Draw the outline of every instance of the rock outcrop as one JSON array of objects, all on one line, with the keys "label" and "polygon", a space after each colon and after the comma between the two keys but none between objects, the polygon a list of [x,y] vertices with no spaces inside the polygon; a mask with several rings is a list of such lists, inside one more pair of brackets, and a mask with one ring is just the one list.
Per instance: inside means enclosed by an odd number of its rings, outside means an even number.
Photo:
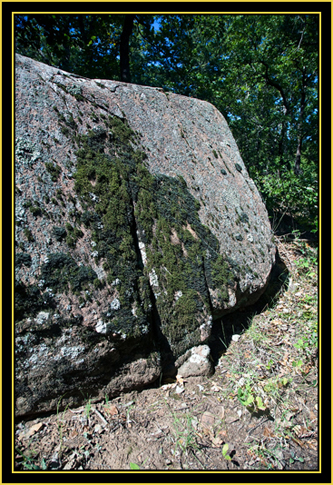
[{"label": "rock outcrop", "polygon": [[194,346],[204,345],[210,335],[213,319],[255,302],[265,289],[275,258],[275,249],[266,210],[255,185],[248,174],[226,121],[214,106],[206,102],[166,92],[161,89],[106,80],[86,79],[17,55],[15,85],[15,258],[16,412],[19,416],[55,410],[61,396],[63,405],[75,405],[88,397],[96,400],[151,383],[163,373],[174,372],[180,358]]}]

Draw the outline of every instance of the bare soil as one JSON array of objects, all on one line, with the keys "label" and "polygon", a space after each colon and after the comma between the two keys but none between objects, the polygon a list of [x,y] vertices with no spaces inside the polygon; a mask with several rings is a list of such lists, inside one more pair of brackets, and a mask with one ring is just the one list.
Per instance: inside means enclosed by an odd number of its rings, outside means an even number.
[{"label": "bare soil", "polygon": [[281,238],[278,242],[282,271],[277,278],[278,291],[273,300],[236,315],[231,315],[216,323],[211,345],[215,369],[213,376],[168,380],[156,383],[156,387],[124,394],[115,399],[92,404],[88,395],[86,404],[78,409],[61,409],[61,398],[58,413],[15,424],[15,454],[16,470],[233,470],[305,470],[314,471],[318,469],[318,385],[316,249],[302,241],[283,242]]}]

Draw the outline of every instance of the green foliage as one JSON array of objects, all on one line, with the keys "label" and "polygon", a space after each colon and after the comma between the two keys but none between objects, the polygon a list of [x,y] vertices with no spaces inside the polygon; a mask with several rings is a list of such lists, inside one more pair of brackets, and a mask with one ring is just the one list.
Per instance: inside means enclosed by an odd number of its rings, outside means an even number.
[{"label": "green foliage", "polygon": [[[41,62],[56,66],[70,72],[97,79],[109,78],[119,80],[120,78],[119,60],[121,37],[125,18],[124,14],[83,15],[65,14],[21,14],[15,16],[15,33],[16,51],[28,57],[32,57]],[[154,21],[155,15],[138,15],[135,20],[136,31],[146,39],[151,37],[151,26]],[[74,93],[76,99],[83,96],[79,93]],[[136,44],[133,38],[132,45]]]},{"label": "green foliage", "polygon": [[293,170],[283,171],[280,173],[277,166],[275,166],[276,171],[271,173],[266,172],[261,174],[258,168],[252,175],[256,181],[258,187],[263,196],[268,210],[272,218],[273,229],[275,229],[275,224],[278,225],[280,217],[286,214],[290,215],[304,227],[310,229],[313,233],[318,230],[318,176],[314,162],[305,167],[303,173],[297,176]]},{"label": "green foliage", "polygon": [[[262,194],[271,214],[284,213],[314,232],[318,229],[318,74],[319,33],[318,15],[161,15],[159,31],[155,33],[153,50],[147,43],[147,64],[138,73],[138,81],[148,85],[151,79],[165,89],[206,100],[214,104],[226,117],[240,149],[244,162]],[[298,150],[300,154],[300,167],[297,157]]]},{"label": "green foliage", "polygon": [[[318,228],[318,162],[319,158],[318,129],[319,15],[315,14],[204,15],[200,14],[180,15],[175,14],[155,15],[138,14],[134,16],[134,27],[129,41],[131,78],[134,83],[161,87],[165,90],[210,101],[224,114],[234,135],[246,166],[262,194],[271,214],[285,213],[315,232]],[[22,54],[87,77],[120,79],[120,47],[125,15],[66,15],[31,14],[27,15],[15,15],[16,50]],[[115,129],[121,127],[123,131],[116,135],[116,141],[127,144],[129,132],[119,119],[113,118]],[[72,124],[71,120],[62,120],[67,137]],[[53,171],[53,181],[60,175]]]}]

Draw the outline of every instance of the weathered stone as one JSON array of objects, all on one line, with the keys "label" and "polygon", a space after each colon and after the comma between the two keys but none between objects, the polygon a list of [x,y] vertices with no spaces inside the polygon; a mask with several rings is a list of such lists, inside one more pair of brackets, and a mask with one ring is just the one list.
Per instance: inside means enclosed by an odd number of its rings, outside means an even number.
[{"label": "weathered stone", "polygon": [[160,89],[105,80],[91,80],[67,73],[17,54],[15,85],[15,173],[16,249],[15,287],[16,375],[17,415],[22,415],[55,410],[61,395],[63,405],[78,403],[87,396],[97,399],[151,383],[162,373],[176,368],[175,362],[191,348],[205,343],[209,337],[214,319],[256,301],[265,289],[275,258],[275,249],[266,210],[258,192],[245,167],[225,119],[210,103],[165,92]]},{"label": "weathered stone", "polygon": [[194,376],[206,376],[212,374],[212,363],[210,359],[210,349],[208,345],[200,345],[202,346],[193,347],[188,354],[187,351],[186,360],[178,369],[178,375],[184,378]]}]

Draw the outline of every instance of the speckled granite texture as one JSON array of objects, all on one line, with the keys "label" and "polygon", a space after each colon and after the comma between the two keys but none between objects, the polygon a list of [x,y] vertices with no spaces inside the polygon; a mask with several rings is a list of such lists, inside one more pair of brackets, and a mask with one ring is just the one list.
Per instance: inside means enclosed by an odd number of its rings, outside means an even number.
[{"label": "speckled granite texture", "polygon": [[275,258],[275,247],[266,210],[254,183],[248,174],[226,121],[214,106],[206,102],[165,92],[161,89],[106,80],[87,80],[17,54],[15,85],[15,258],[16,410],[19,416],[55,410],[60,396],[64,395],[63,405],[80,403],[87,395],[96,400],[151,383],[163,372],[172,372],[190,348],[204,343],[209,336],[214,319],[256,301],[266,288]]}]

